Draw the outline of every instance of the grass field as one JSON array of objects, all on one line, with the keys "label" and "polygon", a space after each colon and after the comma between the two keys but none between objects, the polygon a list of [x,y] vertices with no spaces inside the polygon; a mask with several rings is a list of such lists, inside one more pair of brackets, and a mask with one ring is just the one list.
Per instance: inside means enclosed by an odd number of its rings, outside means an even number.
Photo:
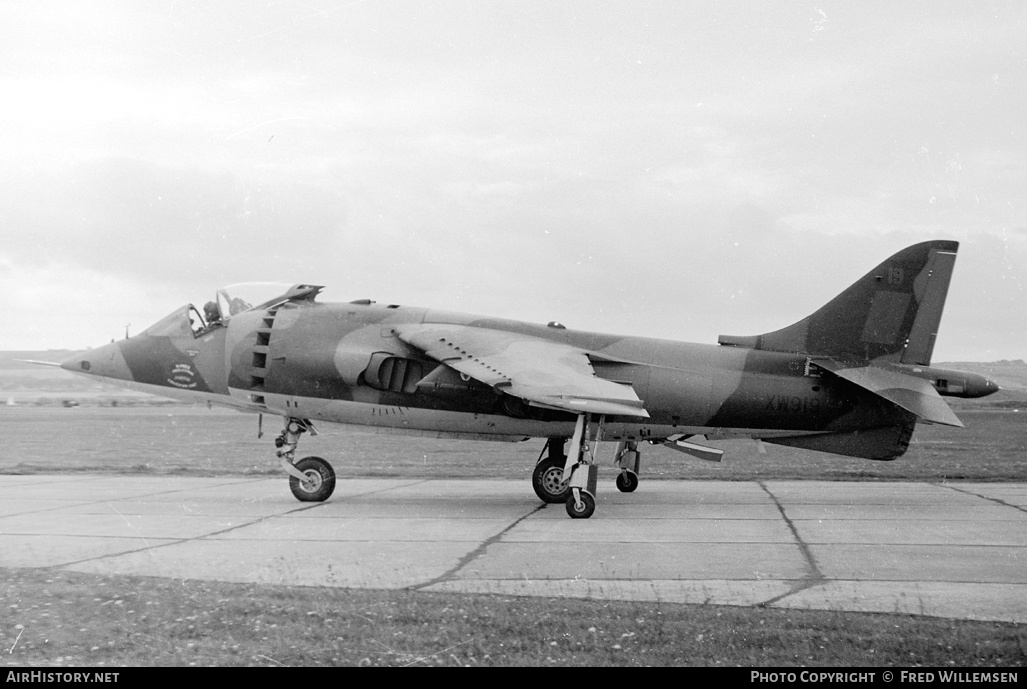
[{"label": "grass field", "polygon": [[[189,406],[85,407],[0,407],[0,473],[87,471],[211,476],[281,474],[272,439],[281,431],[278,417],[265,417],[264,439],[257,439],[258,417],[228,410]],[[751,440],[713,443],[727,450],[722,463],[707,463],[659,446],[642,445],[642,479],[707,479],[746,480],[759,478],[853,480],[1027,480],[1027,410],[989,408],[958,411],[967,428],[919,425],[907,454],[897,460],[883,463],[764,444],[764,455]],[[363,432],[331,424],[321,424],[318,437],[304,436],[298,455],[320,455],[331,462],[340,476],[495,478],[523,478],[527,483],[543,442],[507,443],[444,440]],[[612,444],[605,443],[599,449],[600,476],[611,477]]]},{"label": "grass field", "polygon": [[[14,666],[285,665],[560,665],[950,667],[1022,667],[1027,664],[1027,630],[1021,625],[892,615],[646,603],[248,585],[117,576],[102,577],[48,568],[0,570],[0,646],[5,664]],[[101,472],[211,476],[280,474],[272,440],[280,429],[277,419],[266,419],[265,438],[257,440],[257,417],[205,407],[50,407],[0,407],[0,473]],[[885,464],[770,446],[761,455],[752,442],[720,443],[729,452],[722,464],[709,464],[660,447],[644,446],[642,480],[794,478],[852,480],[1027,480],[1027,413],[997,408],[959,410],[966,428],[919,427],[906,457]],[[318,437],[304,437],[300,452],[329,458],[340,476],[523,478],[526,500],[534,500],[528,480],[542,443],[506,444],[367,434],[325,424]],[[603,446],[599,462],[611,482],[610,446]]]},{"label": "grass field", "polygon": [[0,657],[0,665],[137,666],[302,666],[325,665],[369,666],[739,666],[760,667],[803,666],[989,668],[1027,665],[1027,632],[1018,625],[891,615],[631,602],[594,601],[248,585],[183,580],[93,576],[55,570],[0,570]]}]

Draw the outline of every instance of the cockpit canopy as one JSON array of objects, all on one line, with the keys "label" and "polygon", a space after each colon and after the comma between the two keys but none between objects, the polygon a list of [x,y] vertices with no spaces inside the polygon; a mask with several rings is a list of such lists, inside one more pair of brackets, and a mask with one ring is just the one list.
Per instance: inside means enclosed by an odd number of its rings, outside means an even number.
[{"label": "cockpit canopy", "polygon": [[226,323],[233,316],[252,309],[266,308],[289,301],[312,301],[323,288],[315,285],[268,282],[254,282],[229,285],[218,290],[214,301],[207,302],[202,313],[191,304],[181,307],[144,331],[145,335],[171,337],[198,336]]},{"label": "cockpit canopy", "polygon": [[300,285],[291,286],[286,283],[258,282],[250,283],[238,283],[227,286],[218,290],[216,297],[217,313],[221,320],[226,320],[235,315],[259,306],[266,306],[278,301],[285,301],[293,288]]}]

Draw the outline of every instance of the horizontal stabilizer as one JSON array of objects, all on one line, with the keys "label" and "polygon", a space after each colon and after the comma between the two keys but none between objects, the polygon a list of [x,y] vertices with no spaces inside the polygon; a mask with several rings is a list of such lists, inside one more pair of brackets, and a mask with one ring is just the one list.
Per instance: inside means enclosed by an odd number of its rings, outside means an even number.
[{"label": "horizontal stabilizer", "polygon": [[859,386],[914,414],[925,422],[960,427],[964,426],[928,380],[871,365],[851,365],[827,358],[812,358],[812,363],[832,374]]},{"label": "horizontal stabilizer", "polygon": [[717,462],[721,461],[724,451],[719,449],[701,445],[687,441],[684,436],[672,436],[663,441],[663,445],[670,448],[698,458],[706,461]]}]

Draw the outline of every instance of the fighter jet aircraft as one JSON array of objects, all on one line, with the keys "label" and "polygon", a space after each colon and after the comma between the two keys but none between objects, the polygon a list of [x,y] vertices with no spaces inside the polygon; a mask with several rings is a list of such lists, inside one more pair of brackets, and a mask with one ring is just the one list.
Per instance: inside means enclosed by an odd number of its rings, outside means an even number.
[{"label": "fighter jet aircraft", "polygon": [[206,401],[284,419],[277,452],[296,499],[321,502],[330,496],[337,480],[330,464],[319,457],[296,458],[299,439],[321,421],[374,427],[437,437],[500,440],[547,439],[532,476],[534,490],[544,502],[564,503],[571,518],[588,518],[595,509],[596,480],[595,447],[599,441],[616,441],[617,488],[628,493],[638,486],[641,442],[660,443],[704,459],[719,460],[723,451],[703,444],[703,440],[741,438],[877,460],[893,460],[905,452],[917,422],[962,426],[940,395],[984,396],[999,388],[979,375],[933,368],[929,365],[958,247],[955,241],[931,241],[909,247],[888,258],[815,313],[781,330],[755,336],[721,336],[716,345],[580,332],[554,322],[543,325],[362,300],[345,303],[319,303],[320,285],[297,284],[258,298],[256,285],[225,287],[202,310],[186,304],[138,335],[76,355],[61,364],[64,369],[155,394]]}]

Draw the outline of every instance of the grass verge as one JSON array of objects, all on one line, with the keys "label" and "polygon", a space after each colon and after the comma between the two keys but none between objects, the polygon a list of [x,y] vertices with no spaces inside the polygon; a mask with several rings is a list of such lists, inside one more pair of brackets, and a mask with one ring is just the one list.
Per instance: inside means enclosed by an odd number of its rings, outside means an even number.
[{"label": "grass verge", "polygon": [[0,650],[8,666],[309,666],[313,665],[376,666],[560,666],[856,666],[1011,667],[1027,665],[1027,630],[1023,625],[894,615],[689,605],[666,603],[600,601],[277,586],[120,576],[98,576],[51,569],[2,569]]}]

